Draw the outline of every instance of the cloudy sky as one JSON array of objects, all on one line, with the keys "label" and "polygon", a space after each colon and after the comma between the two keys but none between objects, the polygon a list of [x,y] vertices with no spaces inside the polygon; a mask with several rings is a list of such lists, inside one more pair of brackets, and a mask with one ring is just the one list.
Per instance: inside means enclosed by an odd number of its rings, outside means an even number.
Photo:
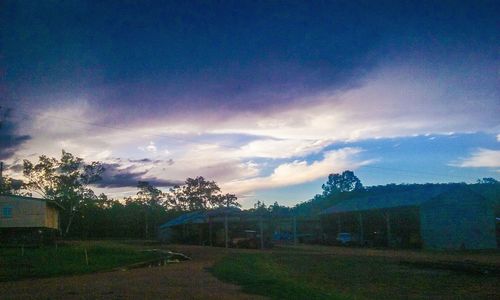
[{"label": "cloudy sky", "polygon": [[485,176],[500,179],[499,8],[499,1],[382,1],[170,1],[161,4],[141,1],[2,1],[0,12],[0,95],[2,126],[0,130],[0,159],[4,161],[9,175],[19,177],[19,163],[24,159],[36,160],[41,154],[59,157],[62,148],[85,159],[102,161],[107,169],[104,180],[95,188],[118,198],[134,192],[137,180],[148,180],[163,188],[199,174],[217,181],[224,191],[236,193],[246,208],[258,200],[292,205],[310,198],[321,191],[321,184],[329,173],[352,169],[365,185],[393,183],[474,181]]}]

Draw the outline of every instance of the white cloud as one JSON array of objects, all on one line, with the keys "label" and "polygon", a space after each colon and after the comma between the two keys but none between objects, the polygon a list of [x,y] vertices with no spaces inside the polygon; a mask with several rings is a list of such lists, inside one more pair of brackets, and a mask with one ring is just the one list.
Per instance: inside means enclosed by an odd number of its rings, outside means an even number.
[{"label": "white cloud", "polygon": [[472,153],[470,157],[462,159],[460,161],[452,163],[451,166],[464,167],[470,167],[477,168],[481,167],[490,168],[500,168],[500,150],[494,150],[479,148],[476,152]]},{"label": "white cloud", "polygon": [[338,150],[330,151],[325,153],[323,159],[309,163],[303,160],[296,160],[292,162],[282,164],[275,168],[273,172],[268,176],[251,178],[240,180],[234,180],[223,184],[223,188],[234,193],[244,193],[256,190],[268,189],[304,183],[325,177],[330,173],[339,172],[348,169],[356,169],[361,166],[373,162],[369,160],[362,161],[357,159],[357,155],[363,151],[359,148],[351,148],[347,147]]},{"label": "white cloud", "polygon": [[451,132],[466,132],[487,131],[498,126],[497,116],[499,107],[493,93],[479,93],[474,89],[463,88],[463,78],[446,77],[446,72],[433,74],[411,66],[381,69],[367,77],[363,85],[344,91],[332,90],[310,95],[297,101],[298,105],[286,107],[277,112],[269,114],[258,113],[238,115],[231,119],[207,127],[207,131],[218,133],[242,133],[272,137],[278,139],[298,139],[344,141],[378,138],[410,136],[425,134],[445,134]]},{"label": "white cloud", "polygon": [[150,141],[148,145],[145,147],[138,147],[139,150],[152,153],[156,153],[157,152],[157,148],[154,142],[152,141]]},{"label": "white cloud", "polygon": [[[313,153],[321,153],[329,144],[366,139],[483,131],[499,132],[497,116],[499,107],[494,93],[479,93],[465,84],[467,77],[459,78],[458,72],[428,74],[411,65],[406,67],[381,69],[366,77],[363,84],[351,89],[322,91],[291,101],[292,105],[283,105],[279,111],[254,112],[194,111],[158,118],[141,118],[141,123],[119,118],[114,119],[99,113],[100,109],[90,106],[86,101],[68,101],[69,105],[44,108],[44,114],[34,114],[34,120],[25,122],[24,132],[32,137],[23,146],[12,159],[33,157],[33,153],[59,157],[62,148],[88,160],[111,161],[111,156],[126,158],[143,158],[145,153],[157,159],[174,159],[175,164],[153,164],[148,167],[148,175],[166,179],[171,178],[180,179],[201,175],[213,179],[234,192],[251,193],[256,190],[297,184],[323,177],[329,173],[354,168],[365,162],[354,159],[360,149],[350,148],[326,153],[322,160],[308,164],[303,158]],[[455,164],[464,167],[489,166],[498,168],[498,150],[480,149],[476,154]],[[213,134],[255,135],[250,142],[208,143],[202,137]],[[287,160],[275,168],[270,176],[261,176],[266,158],[271,164],[274,159]],[[99,127],[91,124],[107,124],[111,127]],[[63,120],[52,116],[64,116]],[[495,137],[500,141],[500,133]]]},{"label": "white cloud", "polygon": [[284,140],[264,139],[253,141],[243,146],[232,155],[239,157],[251,157],[274,158],[283,158],[298,157],[318,152],[331,143],[331,141],[323,140],[311,140],[289,139]]}]

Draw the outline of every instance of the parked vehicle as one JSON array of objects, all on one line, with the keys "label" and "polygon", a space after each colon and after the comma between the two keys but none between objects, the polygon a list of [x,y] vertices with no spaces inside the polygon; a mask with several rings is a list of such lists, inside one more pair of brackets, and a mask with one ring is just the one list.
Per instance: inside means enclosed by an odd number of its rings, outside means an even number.
[{"label": "parked vehicle", "polygon": [[241,234],[241,236],[233,238],[231,241],[231,245],[234,247],[239,248],[251,248],[256,249],[259,247],[260,243],[260,237],[255,230],[244,230],[243,234]]},{"label": "parked vehicle", "polygon": [[343,246],[346,246],[354,244],[357,242],[356,238],[350,233],[345,232],[337,234],[336,242]]}]

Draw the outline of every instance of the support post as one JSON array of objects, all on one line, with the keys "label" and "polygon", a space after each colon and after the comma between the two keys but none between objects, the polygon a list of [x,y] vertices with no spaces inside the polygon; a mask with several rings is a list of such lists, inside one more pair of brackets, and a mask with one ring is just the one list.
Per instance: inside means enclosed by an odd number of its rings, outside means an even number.
[{"label": "support post", "polygon": [[263,227],[263,218],[261,214],[259,221],[260,233],[260,249],[263,250],[264,248],[264,244]]},{"label": "support post", "polygon": [[202,247],[204,245],[203,236],[203,224],[200,224],[198,228],[199,239],[199,243]]},{"label": "support post", "polygon": [[296,247],[297,243],[297,222],[295,214],[293,217],[293,232],[294,244]]},{"label": "support post", "polygon": [[386,224],[387,238],[387,244],[389,248],[391,245],[392,236],[391,235],[391,230],[390,217],[389,212],[386,212],[385,215]]},{"label": "support post", "polygon": [[0,162],[0,190],[4,191],[3,190],[3,162]]},{"label": "support post", "polygon": [[360,233],[359,231],[360,237],[360,245],[364,245],[364,235],[363,222],[362,213],[359,213],[359,227]]},{"label": "support post", "polygon": [[225,248],[227,248],[229,247],[229,243],[228,228],[228,217],[227,212],[225,213],[224,222],[225,239]]},{"label": "support post", "polygon": [[212,246],[213,246],[212,237],[212,221],[210,216],[208,217],[209,229],[209,245]]}]

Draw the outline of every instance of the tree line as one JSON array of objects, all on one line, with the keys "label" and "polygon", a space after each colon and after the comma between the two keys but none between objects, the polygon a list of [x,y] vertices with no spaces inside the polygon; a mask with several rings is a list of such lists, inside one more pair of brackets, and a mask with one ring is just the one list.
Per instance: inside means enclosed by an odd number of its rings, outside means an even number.
[{"label": "tree line", "polygon": [[102,193],[98,195],[93,191],[93,185],[100,181],[105,170],[101,162],[86,163],[83,159],[63,150],[60,159],[53,158],[43,155],[34,163],[28,160],[23,160],[23,170],[24,180],[20,181],[4,176],[0,182],[0,194],[14,194],[28,196],[36,196],[55,201],[64,208],[60,214],[61,232],[64,237],[85,238],[107,238],[111,237],[126,238],[155,238],[158,226],[163,222],[187,211],[202,210],[230,206],[240,206],[234,194],[223,193],[215,181],[206,180],[202,175],[195,178],[187,178],[183,184],[174,186],[165,192],[145,181],[139,181],[137,185],[137,194],[120,200],[113,199]]},{"label": "tree line", "polygon": [[[234,194],[223,193],[215,181],[208,180],[201,176],[186,179],[182,185],[176,185],[164,192],[147,181],[138,181],[136,194],[119,200],[110,198],[102,193],[97,196],[91,187],[101,180],[105,169],[101,162],[86,163],[83,159],[63,150],[60,160],[42,155],[35,164],[28,160],[23,160],[23,170],[24,180],[18,180],[3,176],[0,181],[0,194],[13,194],[29,196],[36,196],[55,201],[65,209],[60,212],[61,232],[64,237],[75,238],[155,238],[159,225],[188,211],[203,210],[229,206],[240,207]],[[365,187],[352,171],[348,170],[338,174],[330,174],[322,187],[322,193],[316,195],[311,199],[290,207],[280,205],[276,202],[269,206],[258,200],[250,212],[270,217],[291,216],[315,216],[323,210],[345,200],[369,194],[386,193],[413,189],[417,184],[393,184]],[[487,198],[499,199],[499,182],[492,178],[484,178],[477,181],[476,185],[481,194],[488,193]],[[490,192],[485,186],[495,187]]]}]

